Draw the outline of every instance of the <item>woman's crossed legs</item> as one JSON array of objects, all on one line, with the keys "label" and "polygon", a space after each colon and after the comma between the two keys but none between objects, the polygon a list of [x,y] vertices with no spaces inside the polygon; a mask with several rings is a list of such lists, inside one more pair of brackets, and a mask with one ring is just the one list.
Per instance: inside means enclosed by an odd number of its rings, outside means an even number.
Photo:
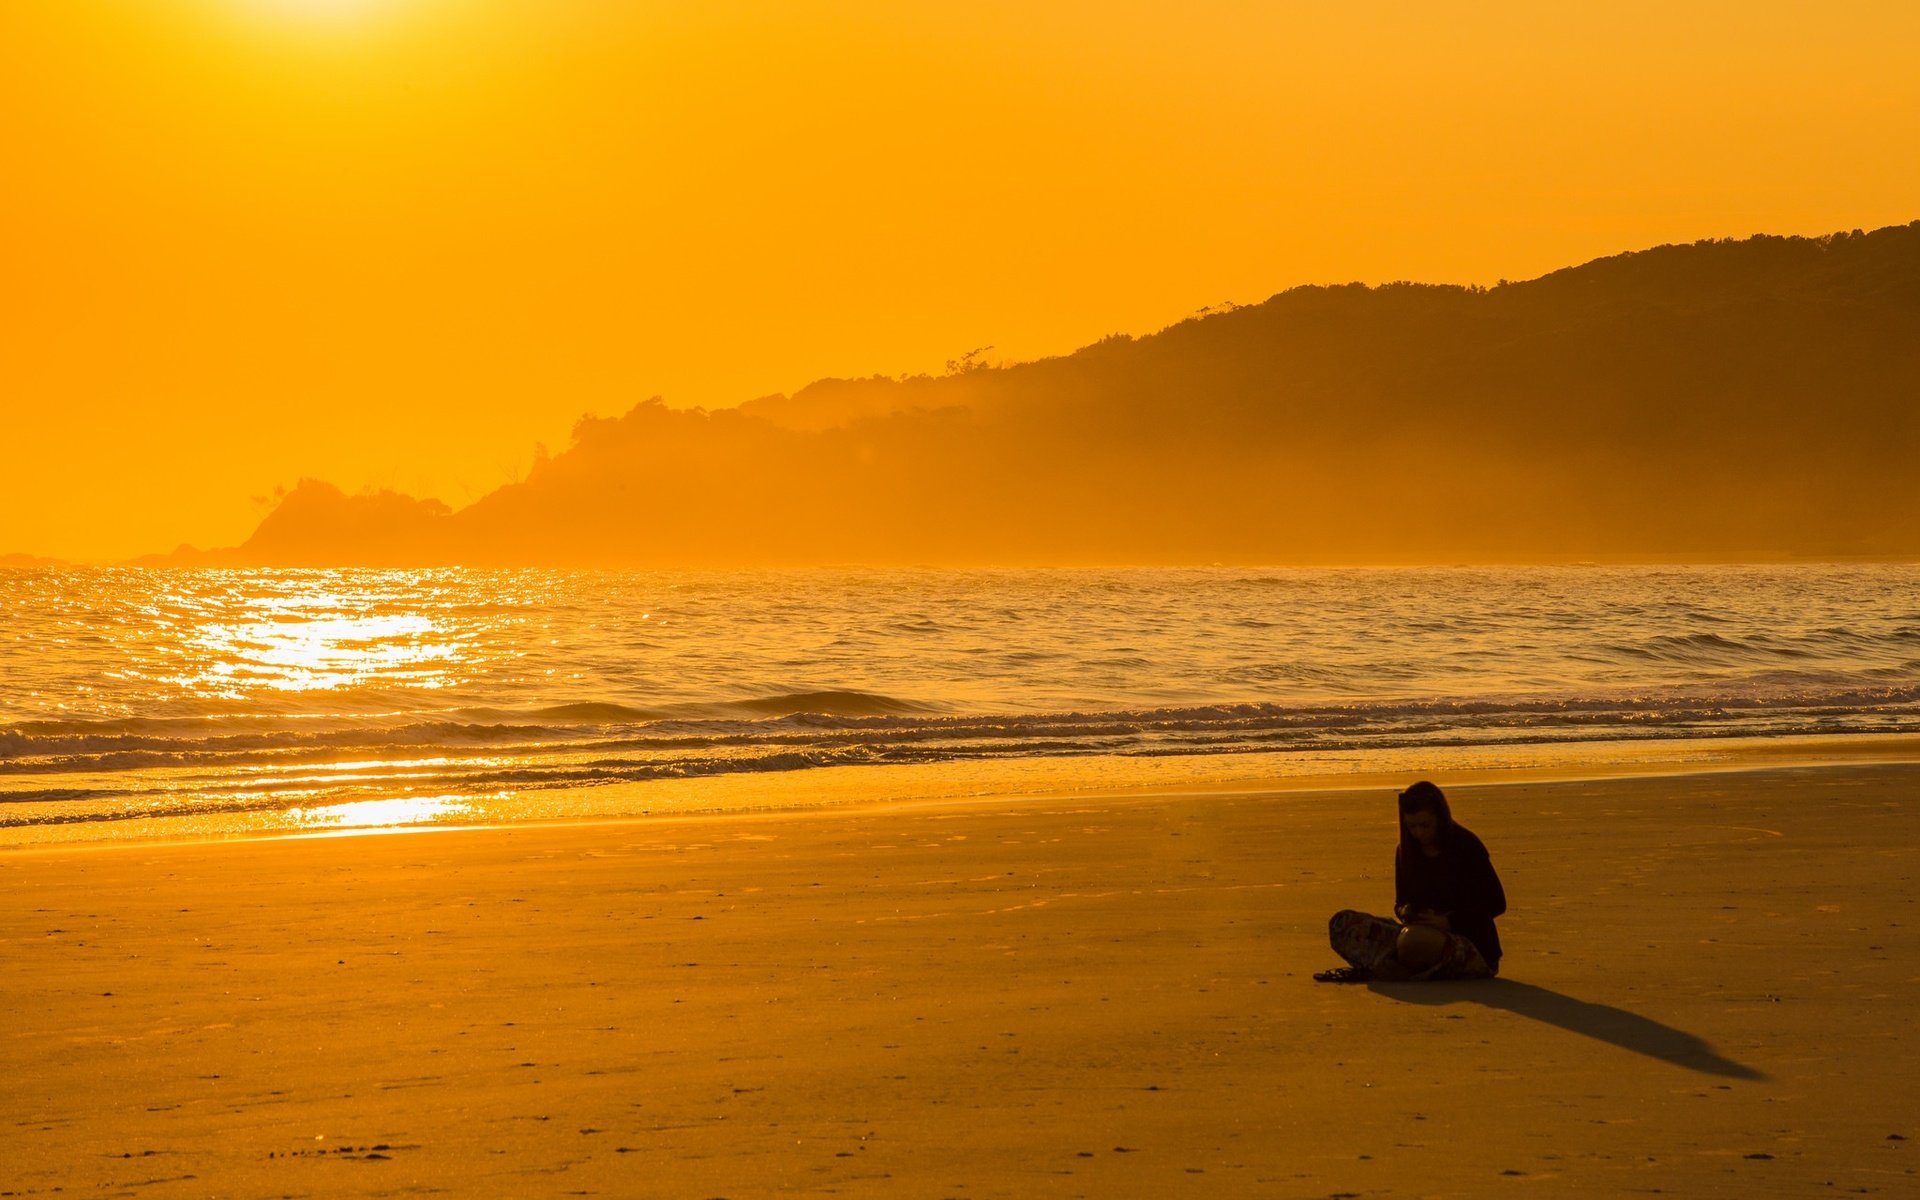
[{"label": "woman's crossed legs", "polygon": [[1402,925],[1397,921],[1353,910],[1342,910],[1329,920],[1329,938],[1332,949],[1350,964],[1382,980],[1409,979],[1429,980],[1490,978],[1494,973],[1471,940],[1451,931],[1428,925]]}]

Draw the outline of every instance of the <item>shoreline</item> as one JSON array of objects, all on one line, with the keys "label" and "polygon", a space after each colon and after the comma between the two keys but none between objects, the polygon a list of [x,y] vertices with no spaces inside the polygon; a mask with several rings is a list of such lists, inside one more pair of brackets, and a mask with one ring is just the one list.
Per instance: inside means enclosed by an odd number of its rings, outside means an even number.
[{"label": "shoreline", "polygon": [[408,797],[329,806],[79,821],[0,828],[0,857],[37,849],[158,845],[461,830],[616,824],[785,812],[818,813],[994,804],[1048,798],[1300,793],[1403,787],[1414,778],[1443,776],[1469,786],[1681,776],[1829,765],[1885,765],[1920,762],[1920,735],[1878,733],[1755,737],[1598,739],[1585,741],[1154,756],[1040,756],[1015,760],[833,766],[775,772],[745,772],[468,797]]},{"label": "shoreline", "polygon": [[1576,1198],[1652,1190],[1706,1197],[1912,1187],[1914,972],[1900,938],[1920,920],[1913,813],[1920,763],[1476,785],[1441,777],[1462,821],[1486,839],[1512,898],[1501,979],[1480,985],[1316,985],[1330,913],[1391,900],[1391,793],[1363,790],[1032,797],[972,804],[748,813],[593,825],[525,825],[440,836],[278,838],[0,856],[0,968],[14,1020],[0,1057],[17,1102],[3,1182],[18,1193],[134,1188],[158,1197],[233,1193],[371,1195],[431,1186],[466,1193],[959,1195],[1478,1195],[1531,1181]]}]

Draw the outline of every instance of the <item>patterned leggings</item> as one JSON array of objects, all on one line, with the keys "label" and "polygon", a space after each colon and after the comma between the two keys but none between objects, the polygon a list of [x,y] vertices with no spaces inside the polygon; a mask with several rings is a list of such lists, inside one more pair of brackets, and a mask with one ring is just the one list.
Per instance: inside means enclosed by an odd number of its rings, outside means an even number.
[{"label": "patterned leggings", "polygon": [[[1329,933],[1331,948],[1353,966],[1373,970],[1394,955],[1401,926],[1397,921],[1353,910],[1342,910],[1329,920]],[[1407,978],[1426,980],[1481,979],[1492,977],[1495,973],[1472,942],[1449,930],[1441,957],[1433,966]]]}]

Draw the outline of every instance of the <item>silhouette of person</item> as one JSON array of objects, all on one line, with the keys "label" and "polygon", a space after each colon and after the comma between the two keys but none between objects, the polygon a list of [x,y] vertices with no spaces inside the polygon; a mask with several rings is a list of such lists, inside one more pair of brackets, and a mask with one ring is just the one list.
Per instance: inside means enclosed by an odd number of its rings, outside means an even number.
[{"label": "silhouette of person", "polygon": [[1497,973],[1502,950],[1493,921],[1507,910],[1504,889],[1481,839],[1454,820],[1442,790],[1431,782],[1419,781],[1398,795],[1400,837],[1395,858],[1395,919],[1345,909],[1329,919],[1330,946],[1350,965],[1315,974],[1323,982],[1358,982],[1368,980],[1429,980],[1490,978]]}]

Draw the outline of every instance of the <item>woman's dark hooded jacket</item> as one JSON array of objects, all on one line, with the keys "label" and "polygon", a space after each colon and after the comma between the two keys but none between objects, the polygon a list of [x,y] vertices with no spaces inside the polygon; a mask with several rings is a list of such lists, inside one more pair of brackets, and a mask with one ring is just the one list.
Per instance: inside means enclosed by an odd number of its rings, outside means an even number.
[{"label": "woman's dark hooded jacket", "polygon": [[1507,911],[1504,890],[1484,845],[1478,837],[1443,813],[1439,829],[1440,855],[1428,858],[1416,843],[1403,836],[1395,855],[1396,905],[1410,905],[1446,915],[1452,929],[1474,943],[1490,967],[1497,969],[1502,951],[1493,919]]}]

